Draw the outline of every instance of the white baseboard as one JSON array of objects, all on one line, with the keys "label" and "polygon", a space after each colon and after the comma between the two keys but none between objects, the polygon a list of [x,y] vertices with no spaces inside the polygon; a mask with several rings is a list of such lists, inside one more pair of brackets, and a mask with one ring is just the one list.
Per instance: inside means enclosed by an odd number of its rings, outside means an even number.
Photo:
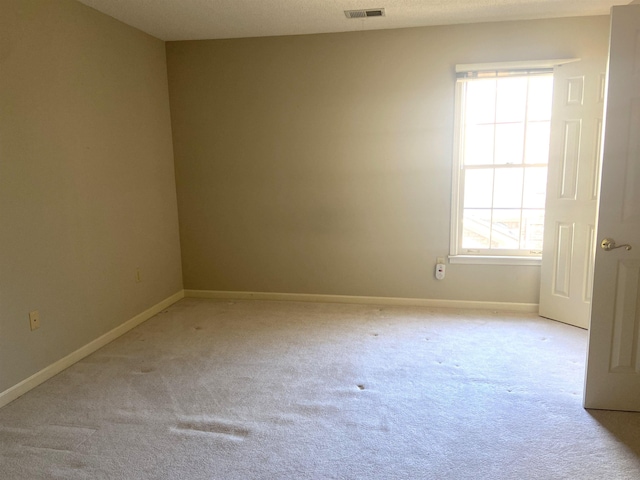
[{"label": "white baseboard", "polygon": [[414,306],[474,309],[525,312],[538,312],[538,304],[530,303],[495,302],[432,299],[336,295],[258,292],[219,291],[201,290],[181,290],[68,355],[34,374],[21,382],[0,393],[0,408],[24,394],[147,320],[174,303],[185,297],[220,299],[245,299],[287,301],[375,305]]},{"label": "white baseboard", "polygon": [[205,290],[184,290],[185,297],[207,298],[214,299],[245,299],[291,301],[329,303],[412,306],[476,309],[538,313],[538,303],[491,302],[477,301],[430,299],[412,298],[384,297],[309,294],[258,292],[215,291]]},{"label": "white baseboard", "polygon": [[174,303],[182,299],[185,295],[184,290],[182,290],[160,302],[75,351],[8,389],[0,393],[0,408],[14,400],[89,355],[150,318]]}]

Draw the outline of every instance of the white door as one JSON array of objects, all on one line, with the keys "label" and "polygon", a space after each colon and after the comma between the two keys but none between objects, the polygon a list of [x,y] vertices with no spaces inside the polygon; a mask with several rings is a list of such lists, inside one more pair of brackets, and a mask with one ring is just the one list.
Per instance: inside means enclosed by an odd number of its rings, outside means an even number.
[{"label": "white door", "polygon": [[584,328],[588,327],[589,321],[593,274],[596,213],[600,163],[605,74],[606,65],[600,61],[583,61],[557,66],[554,71],[554,91],[549,156],[549,167],[545,210],[544,243],[542,259],[539,310],[541,316]]},{"label": "white door", "polygon": [[[589,408],[640,411],[640,5],[613,7],[607,92],[601,185],[598,212],[597,238],[598,246],[596,253],[584,405]],[[618,246],[629,243],[634,249],[617,248],[607,251],[599,246],[606,239],[614,239]]]}]

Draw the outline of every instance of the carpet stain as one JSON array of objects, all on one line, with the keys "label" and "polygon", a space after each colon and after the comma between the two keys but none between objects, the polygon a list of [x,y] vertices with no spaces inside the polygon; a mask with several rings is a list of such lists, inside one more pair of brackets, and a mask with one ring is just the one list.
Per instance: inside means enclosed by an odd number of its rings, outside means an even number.
[{"label": "carpet stain", "polygon": [[76,470],[81,470],[83,469],[88,465],[78,460],[72,460],[68,462],[67,467]]},{"label": "carpet stain", "polygon": [[176,425],[175,430],[181,431],[219,435],[236,440],[242,440],[247,437],[250,433],[248,429],[235,425],[216,420],[204,419],[191,419],[181,421]]},{"label": "carpet stain", "polygon": [[42,450],[40,451],[49,452],[56,452],[69,453],[73,453],[73,451],[68,449],[63,448],[59,448],[51,446],[40,446],[26,445],[22,445],[23,447],[36,450],[37,451]]},{"label": "carpet stain", "polygon": [[37,451],[43,451],[42,455],[46,455],[49,452],[73,453],[86,441],[96,433],[97,429],[92,427],[72,425],[63,425],[51,424],[39,428],[37,434],[34,435],[25,442],[21,442],[23,447]]},{"label": "carpet stain", "polygon": [[360,390],[364,390],[365,388],[366,387],[362,384],[358,384],[357,387]]}]

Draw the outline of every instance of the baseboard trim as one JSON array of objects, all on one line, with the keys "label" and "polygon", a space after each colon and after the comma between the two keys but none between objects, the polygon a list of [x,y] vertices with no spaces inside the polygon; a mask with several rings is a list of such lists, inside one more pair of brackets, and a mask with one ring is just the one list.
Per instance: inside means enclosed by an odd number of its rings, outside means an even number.
[{"label": "baseboard trim", "polygon": [[174,303],[184,298],[185,294],[183,289],[151,307],[108,332],[68,355],[41,370],[24,380],[4,391],[0,393],[0,408],[21,396],[72,365],[134,328],[163,310]]},{"label": "baseboard trim", "polygon": [[358,296],[312,294],[261,292],[222,291],[200,290],[188,290],[184,291],[186,297],[217,299],[244,299],[290,301],[325,303],[359,304],[434,307],[492,310],[537,313],[539,304],[531,303],[496,302],[453,300],[410,298],[388,297]]}]

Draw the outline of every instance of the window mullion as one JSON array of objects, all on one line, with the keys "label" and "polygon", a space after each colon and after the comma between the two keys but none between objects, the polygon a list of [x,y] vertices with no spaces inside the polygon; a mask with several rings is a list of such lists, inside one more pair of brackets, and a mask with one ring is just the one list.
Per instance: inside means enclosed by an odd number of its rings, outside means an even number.
[{"label": "window mullion", "polygon": [[492,178],[491,201],[491,205],[489,229],[489,250],[491,250],[493,242],[494,209],[495,201],[495,192],[496,170],[495,166],[496,152],[496,141],[497,119],[498,95],[498,79],[496,78],[494,85],[494,98],[493,121],[494,128],[493,129],[493,165]]},{"label": "window mullion", "polygon": [[527,172],[526,159],[527,138],[528,128],[528,113],[529,103],[530,77],[527,77],[527,84],[525,100],[523,144],[522,155],[522,182],[520,206],[520,223],[518,243],[521,250],[524,249],[522,244],[524,223],[524,199],[526,182],[525,181]]},{"label": "window mullion", "polygon": [[[486,169],[493,168],[497,165],[489,164],[482,164],[478,165],[469,165],[464,167],[471,170],[476,169]],[[501,168],[523,168],[523,164],[497,164]],[[540,163],[536,164],[527,164],[524,168],[545,167],[549,166],[545,163]]]},{"label": "window mullion", "polygon": [[461,94],[461,105],[462,103],[460,123],[462,131],[459,148],[461,149],[460,162],[458,169],[458,175],[460,175],[458,182],[459,191],[458,192],[458,206],[457,211],[458,235],[457,244],[458,252],[462,252],[463,242],[464,220],[464,197],[466,178],[466,148],[467,126],[467,95],[468,83],[464,82]]}]

